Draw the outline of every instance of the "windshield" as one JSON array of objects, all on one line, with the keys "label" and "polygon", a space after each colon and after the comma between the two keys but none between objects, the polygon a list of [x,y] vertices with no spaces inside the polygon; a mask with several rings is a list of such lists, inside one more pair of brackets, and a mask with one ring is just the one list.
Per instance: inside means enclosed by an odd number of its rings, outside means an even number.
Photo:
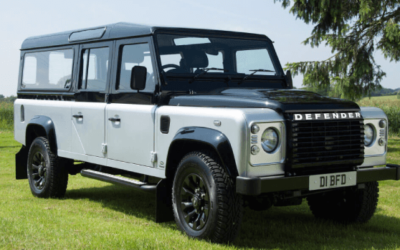
[{"label": "windshield", "polygon": [[[267,41],[216,37],[202,37],[162,34],[158,34],[157,39],[162,69],[166,74],[191,74],[195,75],[207,70],[207,75],[212,74],[235,74],[272,76],[277,75],[277,71],[271,59]],[[209,68],[216,68],[214,70]]]}]

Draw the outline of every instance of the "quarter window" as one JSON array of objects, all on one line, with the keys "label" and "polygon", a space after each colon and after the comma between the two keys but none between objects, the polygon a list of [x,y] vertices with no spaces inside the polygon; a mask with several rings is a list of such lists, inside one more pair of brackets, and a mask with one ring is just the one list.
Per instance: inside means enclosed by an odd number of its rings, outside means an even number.
[{"label": "quarter window", "polygon": [[98,90],[100,91],[105,90],[108,77],[108,73],[109,47],[105,48],[87,49],[83,50],[81,68],[82,69],[80,85],[80,89],[94,90]]},{"label": "quarter window", "polygon": [[154,90],[154,86],[155,84],[153,68],[152,64],[152,60],[150,52],[150,48],[148,44],[144,43],[145,44],[124,45],[122,48],[122,55],[120,64],[119,83],[117,89],[125,91],[127,90],[131,90],[130,85],[132,67],[136,66],[143,66],[147,68],[146,88],[142,92],[148,92]]},{"label": "quarter window", "polygon": [[39,52],[27,53],[25,55],[22,82],[22,88],[29,89],[67,89],[71,88],[73,60],[73,49],[67,49],[65,50],[59,50]]}]

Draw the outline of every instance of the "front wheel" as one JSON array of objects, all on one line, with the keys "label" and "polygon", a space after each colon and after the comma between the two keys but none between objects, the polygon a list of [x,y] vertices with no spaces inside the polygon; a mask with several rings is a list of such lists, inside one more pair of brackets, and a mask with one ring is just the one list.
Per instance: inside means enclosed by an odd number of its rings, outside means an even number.
[{"label": "front wheel", "polygon": [[210,240],[214,242],[221,243],[232,242],[236,237],[240,227],[242,216],[242,197],[236,193],[234,181],[228,174],[224,168],[209,153],[197,152],[193,152],[186,155],[179,164],[174,180],[172,197],[174,216],[179,229],[191,237]]},{"label": "front wheel", "polygon": [[379,194],[378,182],[365,183],[365,189],[348,189],[328,192],[307,197],[309,206],[314,216],[318,218],[331,220],[343,223],[364,223],[371,219],[371,218],[375,212],[377,206]]},{"label": "front wheel", "polygon": [[28,155],[27,172],[31,191],[34,196],[44,198],[54,197],[59,198],[63,197],[66,191],[68,182],[68,173],[65,167],[66,162],[56,156],[51,150],[47,138],[43,137],[37,137],[32,143]]}]

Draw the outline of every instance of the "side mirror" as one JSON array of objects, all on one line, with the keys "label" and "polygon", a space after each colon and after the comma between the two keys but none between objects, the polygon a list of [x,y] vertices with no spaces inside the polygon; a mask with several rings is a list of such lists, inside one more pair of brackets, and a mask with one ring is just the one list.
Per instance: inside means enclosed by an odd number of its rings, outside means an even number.
[{"label": "side mirror", "polygon": [[293,82],[291,72],[290,70],[287,70],[285,77],[288,88],[293,89]]},{"label": "side mirror", "polygon": [[145,89],[147,74],[147,68],[142,66],[135,66],[132,68],[131,75],[131,79],[130,83],[131,89],[137,90],[141,90]]}]

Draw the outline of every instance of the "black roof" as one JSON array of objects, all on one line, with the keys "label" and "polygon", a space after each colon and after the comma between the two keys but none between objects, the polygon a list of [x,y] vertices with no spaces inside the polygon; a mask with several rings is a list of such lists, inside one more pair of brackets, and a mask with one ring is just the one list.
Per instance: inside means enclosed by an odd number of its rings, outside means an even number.
[{"label": "black roof", "polygon": [[69,39],[72,33],[83,31],[99,29],[105,29],[104,35],[100,38],[94,39],[90,39],[90,41],[98,41],[107,40],[130,37],[145,36],[154,34],[155,31],[186,32],[203,33],[205,32],[213,34],[236,36],[243,37],[243,36],[261,39],[269,39],[264,35],[248,33],[214,30],[198,29],[184,28],[162,27],[151,26],[129,23],[121,23],[112,24],[89,28],[62,32],[46,35],[31,37],[28,38],[22,43],[21,50],[24,50],[47,47],[67,45],[77,43],[81,43],[84,41],[71,42]]}]

